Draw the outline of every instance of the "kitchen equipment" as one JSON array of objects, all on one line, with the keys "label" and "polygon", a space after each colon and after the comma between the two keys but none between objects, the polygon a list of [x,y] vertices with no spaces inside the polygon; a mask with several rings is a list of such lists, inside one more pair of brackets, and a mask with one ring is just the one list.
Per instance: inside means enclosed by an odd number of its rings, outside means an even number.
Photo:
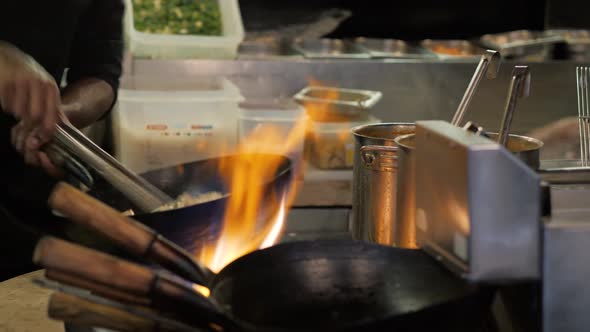
[{"label": "kitchen equipment", "polygon": [[497,51],[490,50],[486,50],[486,52],[482,55],[479,63],[470,82],[458,107],[452,119],[451,124],[458,126],[460,125],[475,93],[480,82],[484,75],[485,74],[488,79],[495,79],[499,70],[500,64],[499,64],[501,56]]},{"label": "kitchen equipment", "polygon": [[294,100],[306,107],[306,111],[311,120],[323,122],[336,122],[363,121],[368,119],[369,115],[368,110],[380,101],[383,93],[376,91],[353,89],[346,89],[330,87],[311,86],[303,89],[294,96]]},{"label": "kitchen equipment", "polygon": [[440,60],[465,59],[470,59],[468,60],[479,58],[486,50],[466,40],[434,40],[428,39],[422,41],[420,45],[436,55]]},{"label": "kitchen equipment", "polygon": [[396,202],[395,227],[396,227],[394,240],[400,247],[407,248],[417,248],[415,227],[416,214],[415,201],[416,191],[415,182],[415,134],[410,134],[399,136],[394,140],[398,147],[397,156],[397,165]]},{"label": "kitchen equipment", "polygon": [[514,112],[515,111],[518,98],[528,97],[530,90],[530,85],[531,77],[528,66],[515,66],[512,73],[512,77],[509,89],[509,93],[507,98],[505,110],[502,120],[498,137],[498,144],[506,146]]},{"label": "kitchen equipment", "polygon": [[368,124],[381,123],[381,120],[371,115],[366,121],[350,122],[329,122],[309,121],[308,130],[306,141],[307,160],[316,167],[322,169],[351,169],[354,165],[355,144],[351,129],[359,126]]},{"label": "kitchen equipment", "polygon": [[352,42],[347,40],[323,38],[318,39],[298,38],[294,41],[293,48],[300,53],[306,58],[317,59],[364,59],[370,58],[370,55],[362,50]]},{"label": "kitchen equipment", "polygon": [[508,278],[519,281],[536,279],[540,276],[541,214],[541,193],[540,178],[534,170],[491,139],[478,136],[443,121],[423,121],[416,124],[416,233],[418,244],[422,249],[440,259],[448,268],[467,279],[479,282],[503,282]]},{"label": "kitchen equipment", "polygon": [[437,57],[433,54],[420,47],[412,45],[404,41],[395,39],[380,39],[359,37],[355,39],[355,43],[362,49],[368,53],[373,58],[392,58],[415,59],[430,59]]},{"label": "kitchen equipment", "polygon": [[118,101],[112,113],[115,156],[122,163],[135,172],[142,173],[152,170],[215,157],[230,153],[235,147],[237,142],[239,103],[245,101],[239,89],[225,77],[192,77],[188,79],[177,78],[173,80],[164,82],[159,77],[138,75],[125,77],[118,95]]},{"label": "kitchen equipment", "polygon": [[519,30],[496,34],[489,34],[485,35],[480,38],[480,43],[487,47],[500,51],[504,57],[515,58],[523,60],[545,60],[550,58],[552,52],[555,44],[563,41],[562,37],[549,33],[537,31]]},{"label": "kitchen equipment", "polygon": [[[397,155],[397,194],[395,224],[396,226],[396,242],[405,247],[416,247],[416,184],[416,151],[415,134],[400,136],[394,140],[399,148]],[[540,163],[539,153],[540,149],[544,144],[540,141],[529,137],[510,134],[507,140],[507,149],[515,156],[534,170],[538,170]],[[547,178],[552,177],[552,181],[566,181],[567,175],[563,174],[556,174],[556,171],[546,175]],[[493,141],[497,141],[498,133],[484,133],[480,130],[474,134],[481,136],[486,137]],[[577,177],[583,176],[576,173]]]},{"label": "kitchen equipment", "polygon": [[589,79],[590,71],[588,67],[577,67],[576,70],[577,95],[578,99],[578,115],[580,138],[580,157],[583,166],[588,166],[590,158],[590,107],[588,90],[590,89],[590,83]]},{"label": "kitchen equipment", "polygon": [[[183,193],[188,193],[194,197],[211,192],[223,193],[223,197],[202,203],[166,211],[147,213],[137,212],[133,218],[153,229],[193,255],[198,254],[204,244],[218,239],[220,229],[231,193],[229,189],[231,184],[222,179],[219,172],[220,164],[229,165],[235,164],[239,157],[235,155],[221,157],[169,167],[140,174],[143,178],[172,197],[176,197]],[[264,190],[262,208],[258,213],[260,223],[264,223],[278,212],[280,199],[285,195],[293,178],[291,163],[287,157],[276,156],[282,160],[277,170],[266,179],[260,179]],[[98,180],[89,194],[119,211],[125,211],[136,208],[131,202],[106,182]],[[74,227],[66,227],[67,233],[74,238],[89,238],[84,231]],[[253,160],[258,159],[254,155]],[[261,159],[267,158],[262,155]]]},{"label": "kitchen equipment", "polygon": [[351,129],[355,139],[354,167],[353,176],[353,203],[351,225],[351,229],[354,239],[389,245],[400,245],[394,242],[395,235],[397,164],[397,156],[398,148],[394,141],[398,136],[413,133],[415,126],[411,123],[384,123],[380,124],[370,124]]},{"label": "kitchen equipment", "polygon": [[[236,260],[221,271],[208,284],[211,294],[208,300],[196,292],[191,284],[116,258],[58,240],[46,238],[40,242],[35,251],[35,261],[47,269],[47,278],[91,290],[102,296],[127,303],[134,302],[137,296],[148,296],[150,306],[160,310],[165,303],[170,313],[173,308],[176,319],[212,332],[220,327],[230,331],[347,331],[359,330],[384,331],[393,327],[397,330],[422,330],[435,327],[442,331],[473,331],[485,323],[494,290],[469,285],[445,270],[421,251],[386,247],[361,242],[337,241],[293,242],[254,252]],[[82,260],[91,260],[95,262],[91,270],[79,265]],[[123,294],[135,296],[124,300]],[[111,277],[116,271],[117,278]]]},{"label": "kitchen equipment", "polygon": [[[173,200],[171,198],[154,186],[128,169],[99,147],[71,125],[65,123],[57,126],[55,137],[55,142],[48,146],[49,156],[54,158],[59,165],[65,160],[68,169],[79,175],[82,179],[87,178],[86,183],[90,180],[93,184],[92,178],[88,179],[89,173],[84,171],[84,167],[73,159],[78,158],[91,167],[115,188],[124,194],[129,200],[133,202],[136,208],[144,212],[151,212]],[[66,155],[70,154],[71,158]]]}]

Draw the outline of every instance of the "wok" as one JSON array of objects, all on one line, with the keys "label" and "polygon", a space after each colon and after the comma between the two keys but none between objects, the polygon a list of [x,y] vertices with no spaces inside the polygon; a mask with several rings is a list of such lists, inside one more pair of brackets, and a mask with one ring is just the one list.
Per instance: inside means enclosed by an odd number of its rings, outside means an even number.
[{"label": "wok", "polygon": [[443,268],[432,258],[420,250],[388,247],[364,242],[325,240],[287,243],[251,253],[233,262],[215,276],[209,286],[212,298],[233,318],[250,326],[255,326],[257,331],[420,331],[428,329],[439,331],[475,331],[484,329],[493,294],[492,290],[469,285]]},{"label": "wok", "polygon": [[[204,245],[210,241],[215,241],[218,236],[230,195],[230,184],[220,176],[219,167],[221,163],[235,164],[238,155],[229,155],[150,171],[140,175],[146,180],[170,196],[175,197],[185,192],[195,196],[210,192],[220,192],[225,195],[218,199],[181,208],[166,211],[134,215],[133,218],[153,229],[192,254],[197,254]],[[263,186],[263,201],[258,216],[260,224],[277,214],[281,198],[288,193],[289,184],[292,180],[291,163],[287,157],[275,156],[281,159],[278,169],[268,179],[260,179]],[[119,211],[125,211],[134,208],[133,204],[105,181],[98,179],[88,194],[94,197]],[[68,223],[64,223],[69,238],[86,245],[102,247],[102,250],[113,251],[104,248],[106,244],[95,240],[83,229]],[[260,155],[262,160],[265,160],[264,155]],[[256,160],[259,158],[251,158],[248,160]]]},{"label": "wok", "polygon": [[[419,250],[388,247],[363,242],[343,241],[324,241],[288,243],[250,253],[236,260],[216,274],[166,242],[161,236],[103,204],[66,185],[58,185],[48,197],[49,206],[67,215],[73,222],[86,226],[104,236],[134,255],[145,256],[198,284],[207,286],[212,293],[208,300],[194,291],[194,286],[184,287],[192,293],[185,298],[192,298],[190,308],[181,305],[186,321],[209,327],[211,323],[223,326],[228,331],[338,331],[371,330],[420,331],[432,328],[438,331],[478,331],[486,320],[494,290],[468,284],[442,267],[437,261]],[[147,290],[146,297],[154,292]],[[136,267],[127,270],[135,271],[140,268]]]}]

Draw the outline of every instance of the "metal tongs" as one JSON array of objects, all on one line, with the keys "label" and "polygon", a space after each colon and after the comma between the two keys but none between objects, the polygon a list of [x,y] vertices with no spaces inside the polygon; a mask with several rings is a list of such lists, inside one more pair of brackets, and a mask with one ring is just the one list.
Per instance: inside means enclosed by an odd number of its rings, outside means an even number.
[{"label": "metal tongs", "polygon": [[94,143],[78,130],[69,124],[62,124],[57,126],[54,141],[47,146],[45,150],[52,161],[79,179],[84,185],[91,187],[94,182],[92,177],[82,163],[91,168],[129,199],[141,212],[148,213],[152,212],[174,200],[147,181],[124,166]]},{"label": "metal tongs", "polygon": [[528,97],[530,93],[531,76],[528,66],[522,66],[518,65],[513,68],[511,83],[510,81],[509,93],[506,102],[505,111],[502,120],[500,130],[498,136],[498,145],[507,146],[511,124],[518,100],[520,98]]},{"label": "metal tongs", "polygon": [[488,79],[495,79],[499,70],[501,57],[499,52],[491,50],[487,50],[481,57],[480,61],[469,84],[461,101],[452,119],[451,124],[458,127],[461,123],[471,102],[476,90],[484,75],[485,74]]}]

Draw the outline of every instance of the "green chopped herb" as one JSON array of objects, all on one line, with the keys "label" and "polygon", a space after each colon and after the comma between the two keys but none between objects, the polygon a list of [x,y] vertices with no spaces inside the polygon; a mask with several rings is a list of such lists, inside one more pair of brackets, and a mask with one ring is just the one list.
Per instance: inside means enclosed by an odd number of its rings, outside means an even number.
[{"label": "green chopped herb", "polygon": [[221,15],[218,0],[133,0],[133,7],[135,27],[138,31],[159,34],[202,35],[213,35],[218,36],[222,34],[222,28]]}]

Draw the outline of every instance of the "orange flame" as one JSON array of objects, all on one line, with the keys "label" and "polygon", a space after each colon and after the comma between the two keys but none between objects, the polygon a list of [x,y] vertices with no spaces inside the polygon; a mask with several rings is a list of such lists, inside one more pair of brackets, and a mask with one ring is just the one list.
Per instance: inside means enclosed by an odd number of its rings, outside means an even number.
[{"label": "orange flame", "polygon": [[[269,125],[260,126],[251,132],[238,146],[233,154],[237,157],[229,162],[221,162],[219,168],[220,174],[229,185],[231,194],[227,204],[220,236],[216,242],[205,246],[202,250],[200,260],[214,271],[219,271],[229,263],[246,254],[261,248],[273,245],[278,239],[282,231],[286,212],[292,204],[297,192],[297,182],[291,181],[287,197],[277,197],[276,193],[268,193],[268,186],[264,185],[277,174],[283,160],[283,156],[288,154],[301,144],[304,139],[307,122],[305,117],[297,121],[295,125],[289,132],[285,133],[284,127]],[[273,211],[277,214],[270,217],[261,224],[260,214],[264,211]]]}]

